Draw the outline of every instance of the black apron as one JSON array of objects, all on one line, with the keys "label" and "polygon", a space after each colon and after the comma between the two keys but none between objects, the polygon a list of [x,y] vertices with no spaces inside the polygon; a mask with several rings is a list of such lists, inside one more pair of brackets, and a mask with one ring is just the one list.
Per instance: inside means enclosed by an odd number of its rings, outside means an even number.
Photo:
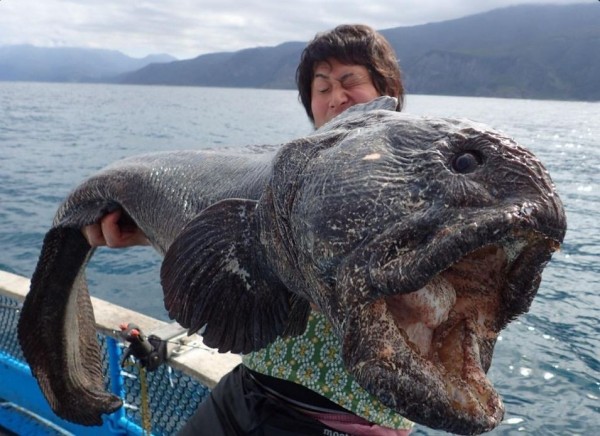
[{"label": "black apron", "polygon": [[177,435],[181,436],[236,436],[240,435],[263,436],[319,435],[344,436],[348,434],[326,426],[319,421],[293,408],[288,403],[268,394],[265,386],[301,402],[336,411],[349,412],[318,394],[298,384],[257,373],[242,365],[238,366],[224,376],[211,392],[208,398],[201,403],[197,411],[188,421]]}]

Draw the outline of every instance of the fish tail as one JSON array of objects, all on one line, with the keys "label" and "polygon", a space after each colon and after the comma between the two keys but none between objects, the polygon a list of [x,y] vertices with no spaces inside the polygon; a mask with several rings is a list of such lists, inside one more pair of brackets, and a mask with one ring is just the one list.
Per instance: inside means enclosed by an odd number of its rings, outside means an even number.
[{"label": "fish tail", "polygon": [[[94,251],[78,228],[64,227],[54,227],[45,236],[39,260],[31,280],[30,291],[25,299],[18,324],[18,337],[24,356],[54,412],[63,419],[85,425],[102,425],[102,413],[111,413],[123,405],[120,399],[104,390],[101,350],[97,338],[95,320],[85,277],[85,267]],[[85,408],[72,407],[71,403],[74,398],[80,399]]]}]

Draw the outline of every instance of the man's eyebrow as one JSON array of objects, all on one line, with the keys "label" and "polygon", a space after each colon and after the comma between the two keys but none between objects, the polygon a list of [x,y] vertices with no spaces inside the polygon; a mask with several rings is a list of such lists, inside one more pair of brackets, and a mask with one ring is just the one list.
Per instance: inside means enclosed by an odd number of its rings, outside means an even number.
[{"label": "man's eyebrow", "polygon": [[[333,80],[340,82],[342,82],[349,78],[351,78],[358,75],[354,72],[348,72],[344,74],[339,78],[337,79],[334,78]],[[331,80],[333,78],[331,78],[329,74],[323,73],[315,73],[313,78],[322,78],[327,80]]]},{"label": "man's eyebrow", "polygon": [[351,76],[356,76],[356,73],[354,72],[348,72],[344,74],[337,80],[340,82],[342,82],[349,78],[353,77]]}]

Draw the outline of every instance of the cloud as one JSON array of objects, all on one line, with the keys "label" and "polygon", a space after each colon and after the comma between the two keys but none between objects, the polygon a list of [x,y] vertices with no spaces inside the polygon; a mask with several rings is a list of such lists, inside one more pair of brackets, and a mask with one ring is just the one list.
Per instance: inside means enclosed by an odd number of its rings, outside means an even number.
[{"label": "cloud", "polygon": [[152,53],[168,53],[181,58],[190,58],[205,53],[221,51],[233,51],[250,47],[275,45],[288,41],[309,41],[317,32],[329,29],[340,23],[366,23],[378,29],[407,26],[452,19],[518,3],[580,3],[582,0],[490,0],[483,2],[476,0],[455,0],[443,2],[431,0],[297,0],[293,1],[273,0],[250,0],[242,2],[238,0],[140,0],[134,1],[112,0],[57,0],[46,2],[35,0],[0,0],[0,45],[27,43],[42,46],[72,46],[102,48],[119,50],[127,54],[140,57]]}]

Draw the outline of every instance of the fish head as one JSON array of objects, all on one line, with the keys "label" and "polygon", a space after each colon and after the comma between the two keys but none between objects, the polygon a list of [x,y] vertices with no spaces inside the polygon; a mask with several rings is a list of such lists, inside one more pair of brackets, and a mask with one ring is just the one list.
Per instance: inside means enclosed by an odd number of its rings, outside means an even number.
[{"label": "fish head", "polygon": [[327,317],[343,345],[342,356],[346,368],[366,390],[403,416],[430,427],[463,434],[475,434],[494,429],[503,419],[504,407],[500,397],[487,377],[497,337],[507,324],[528,310],[540,284],[542,271],[564,238],[566,223],[564,208],[546,169],[533,154],[500,132],[468,120],[425,118],[388,111],[374,111],[350,116],[315,133],[312,142],[284,146],[274,164],[273,178],[259,206],[261,217],[261,240],[276,271],[289,289],[310,301]]}]

